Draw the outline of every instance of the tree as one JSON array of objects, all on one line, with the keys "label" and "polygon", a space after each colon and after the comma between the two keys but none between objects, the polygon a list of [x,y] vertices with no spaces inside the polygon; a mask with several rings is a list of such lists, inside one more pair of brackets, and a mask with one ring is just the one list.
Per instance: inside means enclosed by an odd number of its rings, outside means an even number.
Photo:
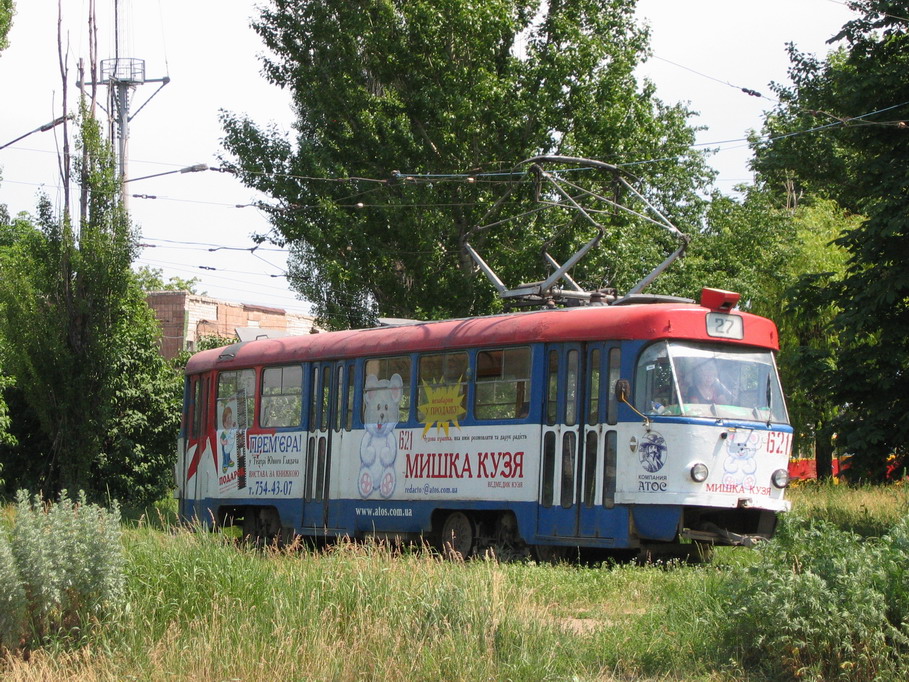
[{"label": "tree", "polygon": [[92,118],[85,118],[80,129],[88,163],[81,166],[81,181],[90,186],[88,210],[80,220],[78,240],[68,215],[56,216],[45,198],[38,209],[38,228],[8,249],[3,260],[0,299],[5,313],[0,318],[0,329],[7,351],[7,366],[50,442],[49,458],[44,462],[47,488],[91,490],[91,463],[100,450],[103,424],[110,406],[115,349],[110,340],[123,315],[135,244],[127,218],[116,202],[116,183],[111,152],[100,142],[100,129]]},{"label": "tree", "polygon": [[15,11],[13,0],[0,0],[0,51],[3,51],[8,45],[8,35],[11,28],[13,18]]},{"label": "tree", "polygon": [[[51,497],[63,489],[83,490],[96,499],[119,493],[127,501],[148,501],[169,484],[171,443],[180,395],[180,378],[156,352],[158,329],[130,268],[138,242],[121,200],[113,151],[93,113],[94,100],[84,93],[79,102],[78,136],[73,154],[68,119],[64,119],[60,165],[64,192],[61,212],[56,214],[47,198],[40,199],[35,219],[20,218],[0,229],[0,339],[4,352],[4,368],[16,382],[6,393],[18,445],[0,448],[0,456],[16,474],[15,484],[26,482]],[[69,190],[72,179],[79,188],[78,211],[73,207]],[[60,45],[61,76],[65,84],[69,78]],[[65,86],[62,107],[68,110]]]},{"label": "tree", "polygon": [[788,261],[795,226],[790,215],[778,209],[771,195],[759,186],[742,186],[742,199],[714,192],[707,212],[705,228],[694,233],[684,259],[674,266],[661,277],[661,285],[674,293],[696,299],[704,286],[734,291],[741,294],[741,306],[748,308],[766,306],[774,297],[774,287],[769,286]]},{"label": "tree", "polygon": [[830,325],[842,308],[837,302],[829,300],[826,290],[839,285],[846,271],[847,251],[835,243],[843,233],[859,224],[864,218],[847,214],[832,200],[814,199],[804,202],[795,210],[781,209],[791,216],[794,232],[785,258],[766,280],[766,296],[755,310],[776,320],[779,331],[781,347],[779,362],[791,420],[795,428],[794,451],[815,455],[818,478],[831,476],[835,423],[843,408],[832,389],[841,341]]},{"label": "tree", "polygon": [[909,463],[909,423],[904,417],[909,407],[909,272],[904,265],[909,259],[909,151],[909,126],[904,119],[909,108],[909,21],[909,1],[857,0],[849,3],[861,16],[847,23],[833,40],[845,40],[845,46],[822,61],[791,49],[793,87],[776,87],[781,103],[764,124],[768,140],[757,147],[756,168],[771,182],[789,182],[797,194],[827,196],[851,213],[864,216],[866,220],[848,230],[837,242],[848,250],[849,260],[844,278],[825,287],[828,303],[842,307],[830,324],[841,341],[831,387],[837,402],[845,408],[837,421],[838,440],[853,457],[853,470],[877,479],[884,475],[889,455],[896,455],[900,467]]},{"label": "tree", "polygon": [[[0,231],[0,334],[6,354],[4,365],[17,383],[5,389],[15,441],[0,447],[9,490],[25,486],[52,495],[61,489],[83,489],[96,498],[114,497],[128,503],[145,504],[159,498],[172,484],[173,447],[183,383],[179,372],[159,355],[158,348],[159,327],[130,268],[135,240],[127,220],[116,204],[117,183],[92,189],[111,194],[110,214],[89,212],[96,222],[82,223],[78,242],[66,228],[66,219],[55,216],[44,199],[39,206],[39,226],[32,226],[24,216]],[[115,169],[108,151],[97,162],[113,176]],[[91,120],[81,127],[97,134],[98,126]],[[107,149],[97,136],[90,143]]]},{"label": "tree", "polygon": [[138,284],[141,290],[146,292],[159,291],[184,291],[193,294],[205,295],[205,292],[198,292],[197,288],[201,280],[196,277],[185,279],[175,276],[170,277],[166,283],[163,279],[163,271],[159,268],[154,268],[147,266],[140,266],[134,273]]},{"label": "tree", "polygon": [[[290,281],[313,305],[322,326],[361,326],[377,315],[431,318],[486,313],[496,306],[494,289],[480,276],[464,245],[472,228],[490,219],[488,209],[525,170],[509,175],[520,160],[551,153],[600,159],[611,163],[649,161],[632,169],[645,181],[659,178],[651,197],[674,221],[688,227],[700,225],[705,202],[696,194],[711,178],[700,152],[691,151],[694,133],[686,124],[689,111],[655,101],[651,84],[639,87],[633,71],[647,51],[647,33],[634,23],[634,0],[531,1],[391,0],[325,3],[273,0],[254,26],[274,56],[263,63],[268,80],[291,91],[298,117],[294,142],[241,116],[225,114],[226,146],[240,179],[276,200],[267,210],[274,230],[266,238],[291,247]],[[535,214],[525,216],[507,233],[486,232],[475,243],[511,281],[535,280],[540,248],[555,230]],[[612,257],[608,277],[616,286],[637,280],[641,257],[623,237],[627,219],[617,216],[615,235],[602,251]],[[504,218],[520,215],[533,204],[533,184],[526,179],[521,190],[506,197]],[[581,282],[598,288],[607,274],[602,260],[576,272]],[[568,224],[564,252],[589,239],[582,224]],[[650,249],[662,259],[671,247],[659,237]]]},{"label": "tree", "polygon": [[[3,343],[2,335],[0,335],[0,446],[11,445],[16,442],[15,436],[11,435],[10,428],[12,423],[7,403],[5,399],[5,393],[13,387],[14,381],[7,371],[8,362],[5,358],[7,351]],[[16,241],[25,228],[21,218],[11,223],[5,206],[0,204],[0,263],[2,263],[2,252]],[[0,306],[0,315],[4,314],[1,304]],[[0,464],[0,473],[2,473],[2,464]]]},{"label": "tree", "polygon": [[179,367],[168,363],[159,352],[160,328],[152,310],[146,303],[144,292],[136,285],[128,289],[123,316],[111,341],[116,350],[112,372],[113,386],[107,418],[102,427],[103,436],[100,449],[92,465],[93,478],[103,483],[105,493],[119,500],[141,505],[149,504],[160,499],[175,486],[173,474],[175,444],[181,415],[183,377]]},{"label": "tree", "polygon": [[[182,376],[179,367],[170,364],[157,352],[160,329],[152,311],[145,302],[144,293],[135,282],[130,282],[107,343],[111,350],[107,397],[96,414],[80,416],[100,435],[89,462],[90,485],[87,489],[97,498],[115,498],[123,502],[138,505],[148,504],[158,499],[173,486],[173,445],[178,426],[182,393]],[[36,398],[32,393],[10,384],[4,392],[9,408],[11,438],[4,442],[0,438],[0,464],[7,472],[7,492],[11,494],[20,487],[51,492],[60,487],[72,487],[55,481],[53,469],[47,466],[53,456],[53,432],[48,432],[40,418],[49,406],[31,407]]]},{"label": "tree", "polygon": [[[8,430],[9,426],[9,420],[7,407],[2,397],[2,391],[10,385],[10,379],[3,374],[3,349],[0,345],[0,443],[8,442],[9,436]],[[11,28],[14,11],[13,0],[0,0],[0,53],[8,46],[8,34]],[[9,217],[7,208],[4,204],[0,204],[0,227],[9,224]]]}]

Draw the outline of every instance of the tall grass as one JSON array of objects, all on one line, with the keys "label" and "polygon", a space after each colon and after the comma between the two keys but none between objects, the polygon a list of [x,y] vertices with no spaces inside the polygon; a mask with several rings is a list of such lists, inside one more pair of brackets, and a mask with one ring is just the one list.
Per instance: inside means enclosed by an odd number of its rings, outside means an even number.
[{"label": "tall grass", "polygon": [[[140,522],[122,534],[127,562],[126,609],[77,649],[58,641],[32,652],[30,661],[8,657],[0,676],[10,680],[375,680],[705,680],[845,679],[861,680],[898,672],[905,653],[900,625],[909,613],[909,525],[899,520],[906,512],[904,491],[886,489],[828,487],[794,493],[796,511],[782,526],[779,538],[760,550],[720,551],[714,564],[698,566],[556,566],[483,560],[455,564],[419,550],[401,550],[383,543],[340,543],[320,553],[300,548],[253,550],[217,533]],[[840,526],[817,521],[829,510],[837,510]],[[884,539],[867,540],[853,532],[859,526]],[[837,653],[846,645],[855,655]]]},{"label": "tall grass", "polygon": [[79,639],[119,608],[124,590],[123,559],[119,510],[115,506],[109,510],[87,502],[83,492],[73,502],[63,490],[57,503],[45,503],[37,496],[31,499],[26,491],[19,491],[14,515],[5,515],[0,527],[0,583],[4,592],[0,598],[0,648],[11,651],[26,650],[52,639]]},{"label": "tall grass", "polygon": [[[500,564],[492,560],[451,563],[423,551],[399,551],[387,545],[341,543],[324,552],[247,550],[216,534],[178,530],[162,532],[142,526],[124,534],[128,559],[128,606],[117,623],[90,643],[91,656],[50,648],[34,653],[30,662],[8,660],[7,679],[72,679],[330,680],[623,679],[713,677],[692,653],[703,649],[697,629],[691,629],[690,602],[704,595],[704,579],[717,571],[671,571],[623,566],[606,571],[566,565]],[[684,653],[675,645],[684,640]]]},{"label": "tall grass", "polygon": [[726,638],[730,648],[738,651],[746,668],[764,670],[771,679],[834,680],[886,680],[909,679],[909,579],[909,517],[905,517],[883,539],[867,539],[826,522],[795,517],[784,524],[776,539],[758,551],[759,561],[745,570],[734,572],[723,588],[727,616]]},{"label": "tall grass", "polygon": [[787,494],[793,505],[792,516],[808,519],[821,519],[843,530],[854,532],[864,537],[882,537],[903,518],[909,509],[909,486],[903,484],[879,485],[847,485],[837,484],[829,481],[804,481],[793,487]]}]

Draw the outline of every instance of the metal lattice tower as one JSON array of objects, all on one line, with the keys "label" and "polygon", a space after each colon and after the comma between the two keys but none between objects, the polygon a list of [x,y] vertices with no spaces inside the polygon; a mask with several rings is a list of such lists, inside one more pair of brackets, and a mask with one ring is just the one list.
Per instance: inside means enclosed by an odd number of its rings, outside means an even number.
[{"label": "metal lattice tower", "polygon": [[[102,85],[108,87],[108,99],[107,112],[111,122],[110,135],[111,142],[116,142],[118,166],[118,176],[121,186],[121,201],[125,207],[127,200],[126,188],[128,163],[129,124],[138,113],[170,80],[168,76],[152,79],[146,78],[144,59],[120,56],[121,43],[120,36],[124,29],[120,13],[120,0],[114,0],[115,44],[115,56],[101,61],[100,81],[93,83],[85,83],[85,85]],[[137,87],[149,82],[156,82],[162,85],[131,114],[131,95]]]}]

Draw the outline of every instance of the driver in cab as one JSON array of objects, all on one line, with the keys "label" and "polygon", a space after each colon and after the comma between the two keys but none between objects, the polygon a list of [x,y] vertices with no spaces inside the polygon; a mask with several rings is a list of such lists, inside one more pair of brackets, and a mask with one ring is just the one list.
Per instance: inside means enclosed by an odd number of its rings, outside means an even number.
[{"label": "driver in cab", "polygon": [[706,360],[695,367],[693,379],[684,393],[685,403],[726,404],[732,401],[732,395],[719,379],[716,364],[711,360]]}]

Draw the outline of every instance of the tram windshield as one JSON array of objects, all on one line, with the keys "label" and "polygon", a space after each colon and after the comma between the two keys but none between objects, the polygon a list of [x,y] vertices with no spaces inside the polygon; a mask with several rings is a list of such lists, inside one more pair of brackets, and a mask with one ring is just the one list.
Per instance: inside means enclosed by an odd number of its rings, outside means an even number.
[{"label": "tram windshield", "polygon": [[690,342],[672,342],[662,341],[647,347],[640,356],[636,373],[635,396],[636,409],[647,415],[676,415],[692,417],[709,417],[783,423],[789,422],[772,352],[766,351]]}]

